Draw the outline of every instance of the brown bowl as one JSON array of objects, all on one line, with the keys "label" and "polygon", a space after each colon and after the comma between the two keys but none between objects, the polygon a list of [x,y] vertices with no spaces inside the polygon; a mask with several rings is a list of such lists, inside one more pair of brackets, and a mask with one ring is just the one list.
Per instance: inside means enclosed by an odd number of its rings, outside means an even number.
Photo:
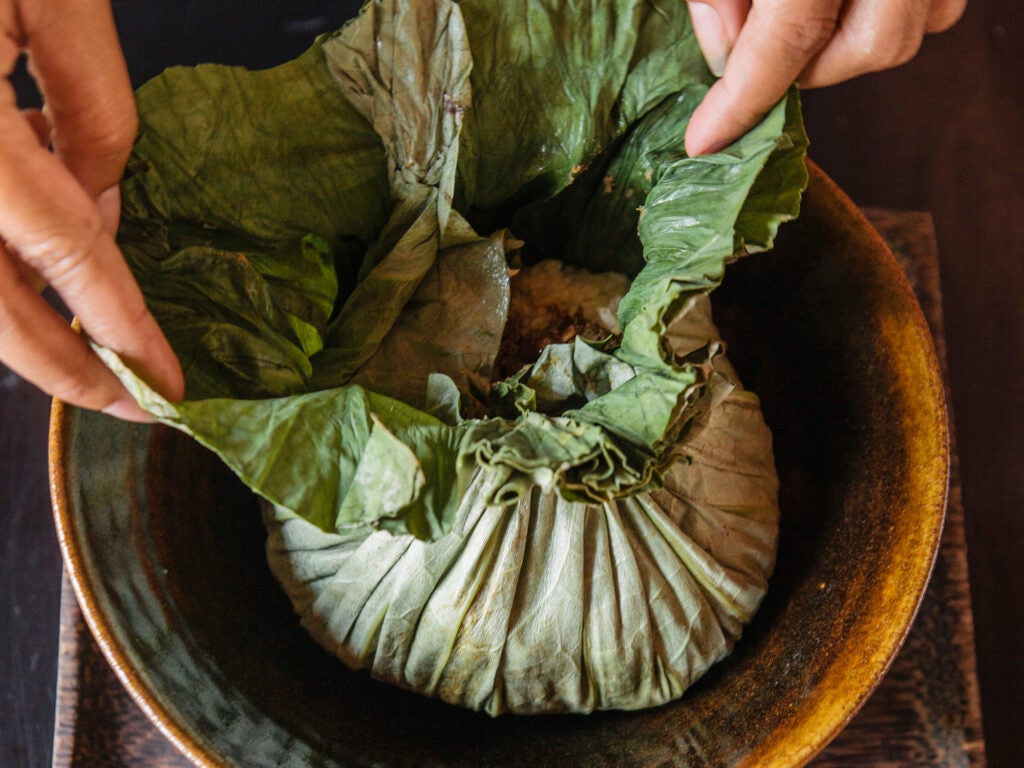
[{"label": "brown bowl", "polygon": [[85,617],[122,682],[161,730],[199,765],[290,766],[405,766],[534,768],[538,766],[800,766],[812,758],[843,728],[881,679],[909,629],[932,567],[943,519],[948,461],[945,399],[930,336],[907,281],[875,231],[831,181],[813,166],[802,218],[784,228],[775,251],[734,264],[715,297],[716,317],[731,343],[730,355],[749,387],[761,395],[766,419],[773,430],[782,489],[779,563],[765,603],[733,654],[675,703],[644,712],[493,719],[376,683],[329,656],[306,636],[264,562],[264,533],[256,500],[211,455],[175,431],[132,425],[55,403],[51,431],[52,488],[61,545]]}]

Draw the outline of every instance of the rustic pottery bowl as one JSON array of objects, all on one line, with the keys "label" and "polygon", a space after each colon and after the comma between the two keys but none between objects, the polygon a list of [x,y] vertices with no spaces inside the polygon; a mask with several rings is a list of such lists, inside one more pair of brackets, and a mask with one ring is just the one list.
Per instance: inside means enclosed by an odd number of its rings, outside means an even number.
[{"label": "rustic pottery bowl", "polygon": [[733,654],[676,702],[650,711],[572,716],[490,718],[373,682],[329,656],[306,636],[264,562],[264,534],[256,501],[211,455],[171,430],[132,425],[55,403],[52,420],[51,451],[54,503],[65,561],[85,617],[120,679],[159,728],[196,764],[258,766],[406,766],[530,768],[564,766],[799,766],[813,758],[850,719],[885,673],[913,619],[935,557],[944,513],[948,453],[944,394],[928,330],[910,288],[878,235],[833,183],[814,167],[802,217],[784,229],[777,250],[732,265],[724,285],[715,295],[717,317],[731,343],[731,357],[750,388],[759,393],[774,436],[782,489],[781,541],[776,572],[765,603]]}]

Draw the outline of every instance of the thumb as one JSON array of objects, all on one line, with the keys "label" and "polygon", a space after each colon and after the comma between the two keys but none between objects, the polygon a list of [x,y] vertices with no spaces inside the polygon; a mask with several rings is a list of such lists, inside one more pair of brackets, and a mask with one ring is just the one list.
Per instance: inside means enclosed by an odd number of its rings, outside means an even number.
[{"label": "thumb", "polygon": [[752,7],[732,50],[724,74],[710,89],[691,117],[685,136],[686,151],[692,156],[718,151],[754,126],[778,101],[814,57],[834,35],[842,0],[762,0]]},{"label": "thumb", "polygon": [[750,9],[750,0],[691,0],[688,4],[693,30],[710,71],[717,77],[722,77],[726,62],[736,42]]}]

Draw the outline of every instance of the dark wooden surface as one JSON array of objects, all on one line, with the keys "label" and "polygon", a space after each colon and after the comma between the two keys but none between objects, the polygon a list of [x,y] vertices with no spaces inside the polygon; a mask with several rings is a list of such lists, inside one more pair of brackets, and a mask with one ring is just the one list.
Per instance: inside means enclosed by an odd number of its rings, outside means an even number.
[{"label": "dark wooden surface", "polygon": [[[1010,0],[970,0],[965,18],[950,32],[928,39],[917,58],[903,67],[804,96],[812,156],[860,205],[930,212],[934,220],[940,257],[950,381],[957,432],[988,764],[994,768],[1020,766],[1024,735],[1017,720],[1024,705],[1024,351],[1024,5]],[[0,766],[47,766],[51,758],[59,615],[60,566],[47,497],[45,454],[47,399],[0,367],[0,607]],[[261,66],[293,55],[315,31],[333,26],[355,3],[306,0],[213,0],[172,3],[114,0],[132,75],[139,82],[171,63],[217,60]]]},{"label": "dark wooden surface", "polygon": [[[813,768],[847,768],[915,765],[951,768],[984,768],[985,762],[974,655],[962,501],[954,450],[947,523],[933,576],[912,630],[884,681],[849,725],[812,764]],[[161,735],[130,698],[99,651],[83,621],[66,579],[61,594],[61,619],[53,768],[126,768],[137,765],[183,768],[190,764]],[[944,360],[943,322],[934,231],[929,214],[872,210],[868,214],[888,240],[917,293],[934,334],[940,361]]]}]

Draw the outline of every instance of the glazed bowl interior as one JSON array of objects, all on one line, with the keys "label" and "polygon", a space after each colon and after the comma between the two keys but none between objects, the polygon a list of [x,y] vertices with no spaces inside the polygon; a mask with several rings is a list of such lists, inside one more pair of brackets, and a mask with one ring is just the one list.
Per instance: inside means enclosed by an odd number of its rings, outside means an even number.
[{"label": "glazed bowl interior", "polygon": [[745,384],[761,396],[766,420],[773,431],[781,488],[781,537],[777,568],[766,601],[732,654],[675,703],[643,712],[493,719],[380,684],[348,669],[309,640],[264,562],[264,530],[256,500],[211,454],[169,429],[126,424],[105,416],[55,404],[51,437],[54,502],[66,564],[87,620],[118,675],[156,724],[191,760],[204,765],[287,766],[759,766],[797,766],[806,763],[846,724],[884,674],[912,621],[936,553],[944,510],[948,454],[943,390],[927,328],[908,285],[878,236],[834,184],[814,167],[801,219],[784,227],[775,251],[736,262],[714,297],[715,313]]}]

